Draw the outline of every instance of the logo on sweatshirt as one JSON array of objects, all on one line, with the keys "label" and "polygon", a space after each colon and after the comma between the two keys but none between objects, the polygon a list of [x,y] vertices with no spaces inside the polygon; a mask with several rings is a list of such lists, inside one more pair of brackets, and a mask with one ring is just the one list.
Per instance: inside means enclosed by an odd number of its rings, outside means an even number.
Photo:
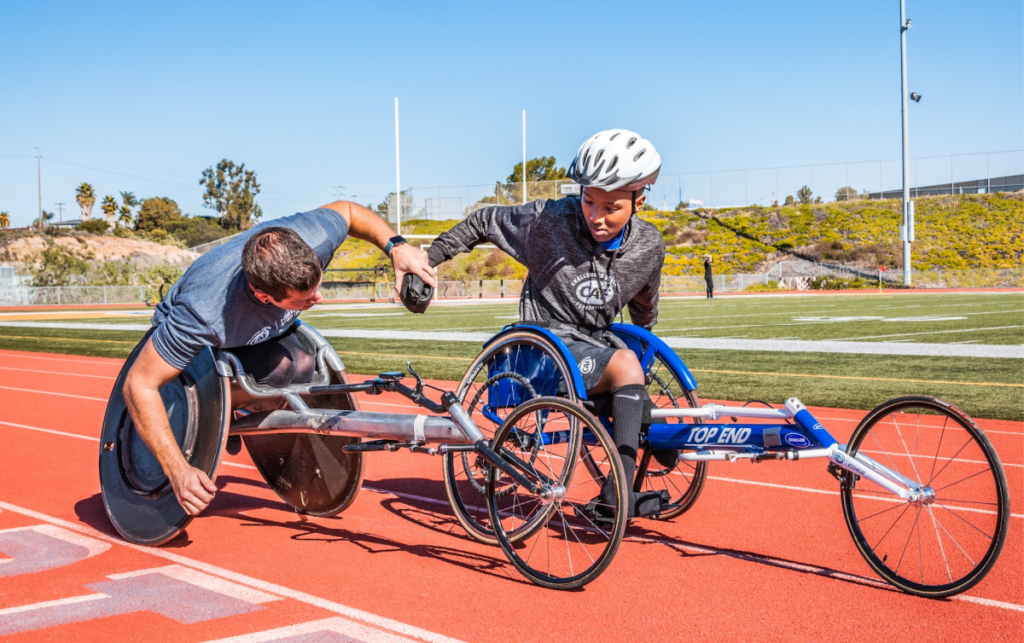
[{"label": "logo on sweatshirt", "polygon": [[265,326],[254,334],[251,339],[247,343],[247,345],[252,345],[260,343],[268,339],[270,334],[270,330],[271,330],[269,326]]},{"label": "logo on sweatshirt", "polygon": [[600,307],[613,300],[615,296],[616,283],[614,277],[607,275],[598,276],[596,273],[590,272],[576,276],[570,283],[575,293],[579,305],[584,308]]}]

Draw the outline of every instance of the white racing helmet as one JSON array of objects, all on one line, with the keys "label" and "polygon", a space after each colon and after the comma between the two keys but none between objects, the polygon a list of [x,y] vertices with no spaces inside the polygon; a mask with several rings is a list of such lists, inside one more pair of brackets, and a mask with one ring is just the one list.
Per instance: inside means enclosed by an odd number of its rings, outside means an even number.
[{"label": "white racing helmet", "polygon": [[612,129],[597,133],[582,144],[568,171],[568,177],[581,185],[611,191],[622,190],[637,191],[655,183],[661,168],[661,158],[651,142],[634,132],[623,129]]}]

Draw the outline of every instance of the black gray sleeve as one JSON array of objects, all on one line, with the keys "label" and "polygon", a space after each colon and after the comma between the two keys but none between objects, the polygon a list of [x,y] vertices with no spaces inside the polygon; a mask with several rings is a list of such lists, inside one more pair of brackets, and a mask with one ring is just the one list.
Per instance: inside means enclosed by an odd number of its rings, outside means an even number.
[{"label": "black gray sleeve", "polygon": [[517,206],[496,206],[484,208],[472,213],[464,220],[435,239],[428,251],[430,266],[435,266],[454,257],[458,254],[470,251],[477,245],[485,241],[493,243],[520,263],[526,264],[530,236],[534,225],[544,208],[546,201],[537,201]]},{"label": "black gray sleeve", "polygon": [[627,305],[632,323],[650,329],[657,323],[661,270],[659,265],[659,270],[655,270],[650,280]]}]

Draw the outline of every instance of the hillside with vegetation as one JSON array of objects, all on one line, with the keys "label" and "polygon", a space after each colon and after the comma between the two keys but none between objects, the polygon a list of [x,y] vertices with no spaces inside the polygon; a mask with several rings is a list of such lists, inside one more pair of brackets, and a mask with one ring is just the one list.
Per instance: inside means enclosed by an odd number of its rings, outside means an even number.
[{"label": "hillside with vegetation", "polygon": [[[757,206],[714,210],[672,211],[644,211],[638,215],[658,226],[666,243],[665,275],[702,275],[701,260],[704,254],[714,255],[719,273],[761,273],[779,261],[799,259],[837,263],[873,270],[882,264],[892,271],[902,269],[902,246],[899,235],[901,201],[893,199],[766,207]],[[914,269],[1020,268],[1024,256],[1024,196],[1020,192],[915,198]],[[444,264],[442,278],[455,280],[523,278],[525,270],[499,250],[478,249]],[[370,268],[385,261],[380,252],[365,242],[347,241],[338,252],[332,268]],[[411,221],[403,225],[404,234],[440,234],[458,221]],[[415,240],[417,245],[430,242]]]}]

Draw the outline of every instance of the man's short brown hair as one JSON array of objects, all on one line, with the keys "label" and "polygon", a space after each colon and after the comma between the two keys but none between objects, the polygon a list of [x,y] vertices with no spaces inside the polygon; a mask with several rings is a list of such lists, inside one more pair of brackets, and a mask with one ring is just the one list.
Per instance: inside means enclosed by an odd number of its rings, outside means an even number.
[{"label": "man's short brown hair", "polygon": [[243,249],[242,260],[242,269],[252,286],[266,293],[276,300],[281,301],[289,296],[289,291],[304,293],[314,289],[318,284],[322,275],[322,269],[318,258],[309,245],[294,231],[281,227],[269,227],[261,230],[250,238]]}]

